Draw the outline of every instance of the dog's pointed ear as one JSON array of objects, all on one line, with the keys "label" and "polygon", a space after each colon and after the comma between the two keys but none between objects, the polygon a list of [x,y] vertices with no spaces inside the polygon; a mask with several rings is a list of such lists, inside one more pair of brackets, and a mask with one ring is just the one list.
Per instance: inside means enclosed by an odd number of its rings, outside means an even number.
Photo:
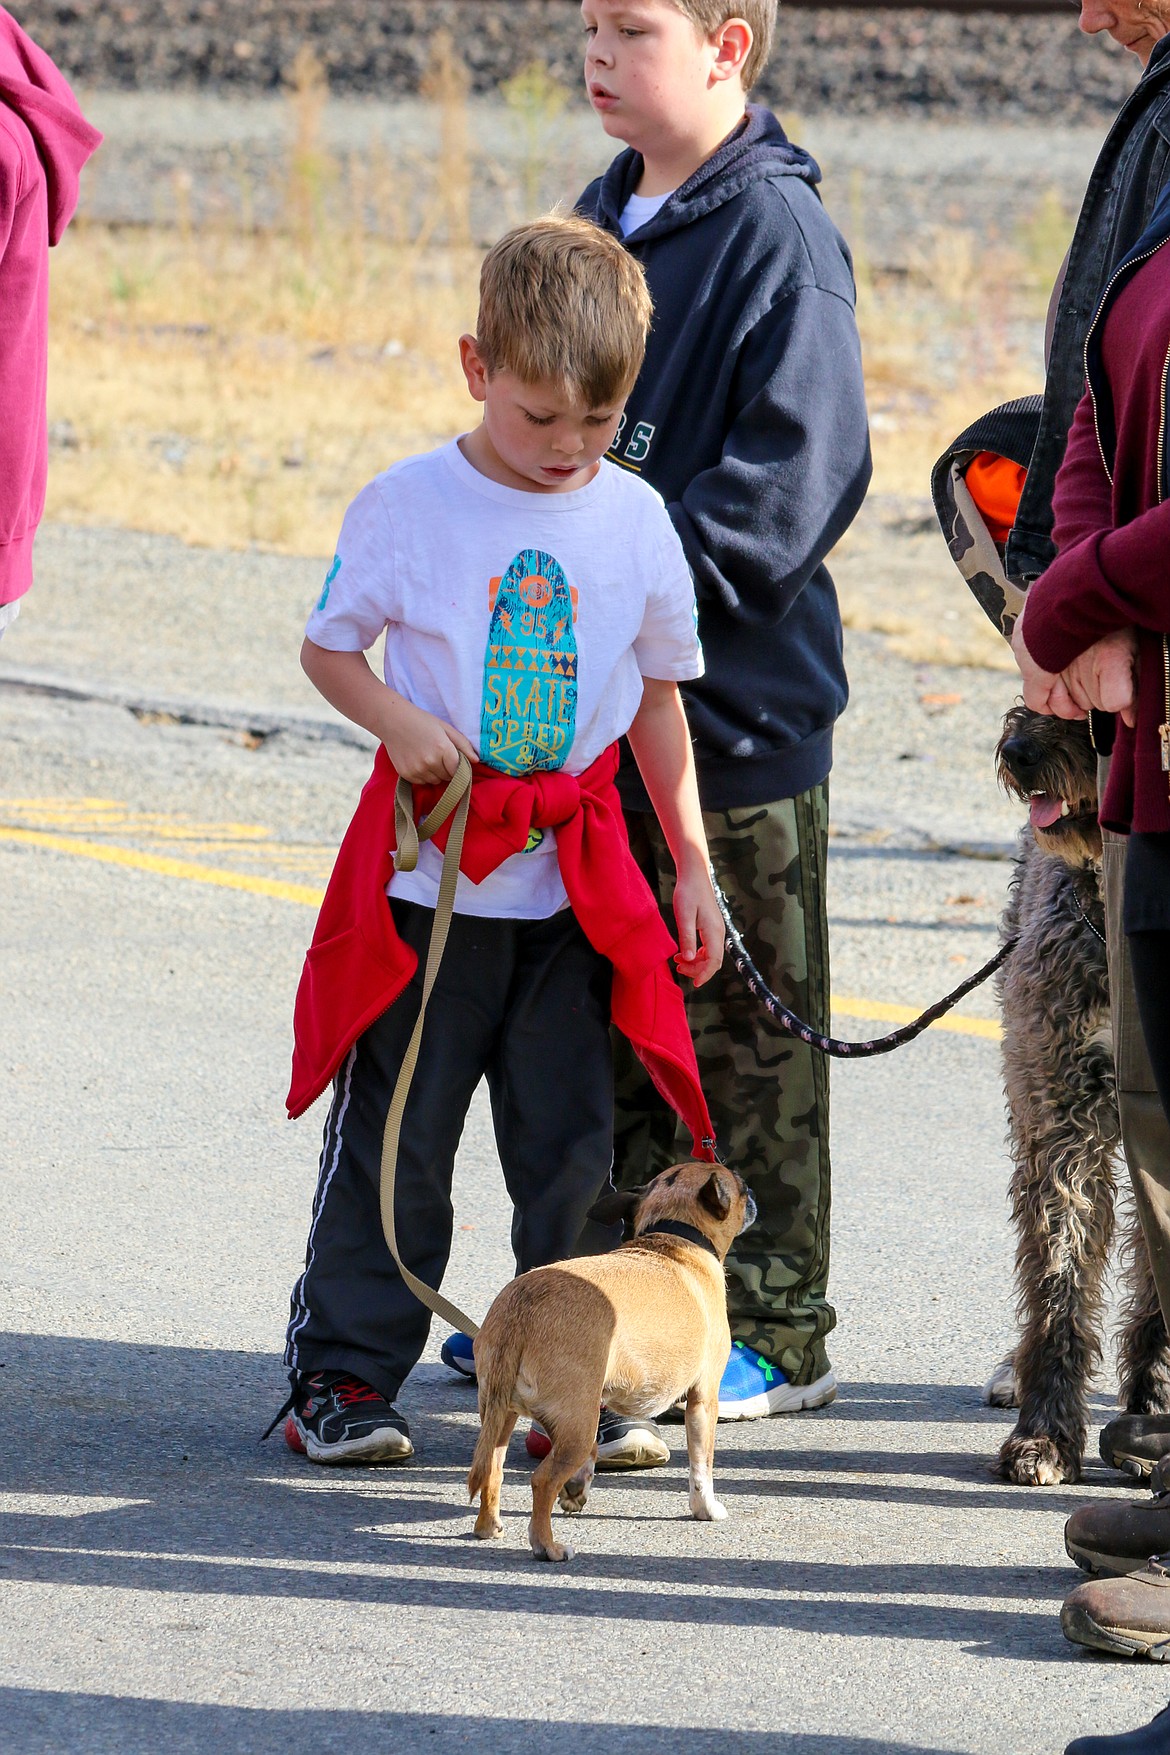
[{"label": "dog's pointed ear", "polygon": [[731,1198],[724,1180],[717,1171],[713,1171],[699,1192],[697,1198],[700,1205],[715,1218],[721,1221],[727,1218],[731,1208]]},{"label": "dog's pointed ear", "polygon": [[633,1189],[623,1190],[609,1189],[589,1209],[587,1217],[602,1225],[611,1225],[628,1221],[645,1195],[647,1189],[644,1185]]}]

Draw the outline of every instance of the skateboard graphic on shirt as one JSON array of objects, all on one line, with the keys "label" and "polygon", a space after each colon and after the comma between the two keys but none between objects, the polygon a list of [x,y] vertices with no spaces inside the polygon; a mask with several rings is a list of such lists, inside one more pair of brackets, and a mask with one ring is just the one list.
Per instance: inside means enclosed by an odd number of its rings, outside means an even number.
[{"label": "skateboard graphic on shirt", "polygon": [[514,558],[502,578],[492,581],[492,613],[485,656],[480,745],[481,759],[502,772],[516,776],[562,768],[571,749],[576,727],[578,657],[574,627],[576,603],[563,570],[553,555],[528,548]]}]

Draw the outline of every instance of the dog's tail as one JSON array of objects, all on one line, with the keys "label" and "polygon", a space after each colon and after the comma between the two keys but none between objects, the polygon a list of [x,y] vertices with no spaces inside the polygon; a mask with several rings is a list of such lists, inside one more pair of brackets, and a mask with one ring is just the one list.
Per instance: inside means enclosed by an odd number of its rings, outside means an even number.
[{"label": "dog's tail", "polygon": [[482,1491],[488,1480],[494,1452],[507,1441],[515,1422],[512,1401],[523,1349],[523,1340],[517,1325],[504,1325],[502,1334],[498,1338],[494,1327],[486,1334],[481,1330],[476,1359],[479,1410],[481,1427],[468,1477],[469,1499],[474,1500]]}]

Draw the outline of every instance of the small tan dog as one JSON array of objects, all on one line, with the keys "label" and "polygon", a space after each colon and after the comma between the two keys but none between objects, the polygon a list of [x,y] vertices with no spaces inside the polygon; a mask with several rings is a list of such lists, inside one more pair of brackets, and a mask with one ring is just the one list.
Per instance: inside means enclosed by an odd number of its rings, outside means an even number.
[{"label": "small tan dog", "polygon": [[712,1475],[719,1383],[731,1351],[723,1261],[733,1241],[756,1217],[755,1200],[737,1173],[723,1166],[690,1161],[663,1172],[641,1189],[603,1196],[590,1215],[603,1223],[632,1219],[633,1238],[609,1254],[578,1258],[528,1272],[511,1282],[494,1301],[474,1344],[481,1429],[468,1480],[469,1495],[481,1497],[474,1533],[484,1539],[501,1535],[499,1504],[506,1448],[519,1415],[537,1419],[552,1439],[552,1450],[532,1475],[533,1509],[528,1538],[537,1559],[565,1562],[573,1551],[555,1540],[550,1522],[554,1500],[569,1514],[583,1511],[594,1472],[598,1410],[603,1405],[624,1417],[653,1418],[685,1396],[690,1510],[699,1521],[723,1520],[728,1513],[713,1495]]}]

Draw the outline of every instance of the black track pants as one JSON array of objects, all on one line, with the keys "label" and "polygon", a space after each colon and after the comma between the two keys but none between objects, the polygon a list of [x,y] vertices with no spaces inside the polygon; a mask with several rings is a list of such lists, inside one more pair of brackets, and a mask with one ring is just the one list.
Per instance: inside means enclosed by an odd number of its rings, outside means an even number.
[{"label": "black track pants", "polygon": [[[440,1285],[452,1243],[452,1167],[470,1101],[482,1076],[488,1081],[497,1144],[513,1211],[512,1240],[518,1271],[615,1245],[621,1234],[586,1222],[587,1210],[609,1181],[613,1149],[613,1081],[609,1031],[612,965],[591,947],[570,910],[544,921],[454,917],[402,1126],[394,1205],[399,1247],[409,1268],[434,1288]],[[391,904],[399,933],[420,955],[420,969],[398,1002],[359,1039],[340,1069],[327,1122],[304,1272],[293,1290],[285,1360],[292,1373],[329,1369],[352,1371],[392,1401],[425,1346],[431,1315],[405,1286],[384,1242],[378,1203],[383,1129],[399,1067],[417,1015],[432,910],[397,900]]]}]

